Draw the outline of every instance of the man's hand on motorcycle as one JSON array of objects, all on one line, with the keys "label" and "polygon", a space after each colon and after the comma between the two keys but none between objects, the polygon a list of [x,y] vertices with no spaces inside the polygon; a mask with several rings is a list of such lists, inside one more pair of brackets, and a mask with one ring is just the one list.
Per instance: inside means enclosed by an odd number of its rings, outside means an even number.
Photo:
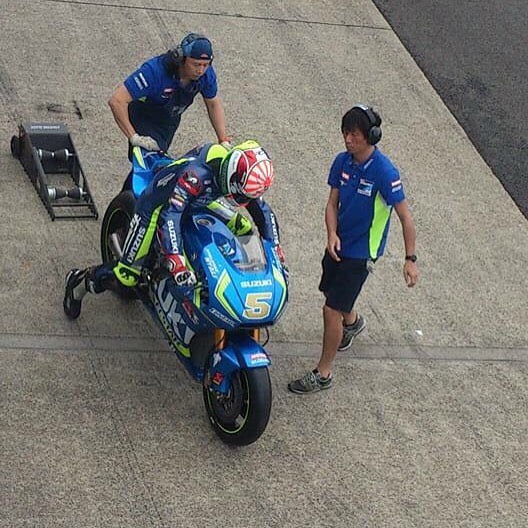
[{"label": "man's hand on motorcycle", "polygon": [[130,137],[130,145],[140,147],[146,150],[153,151],[159,151],[161,150],[156,140],[149,136],[142,136],[136,133]]},{"label": "man's hand on motorcycle", "polygon": [[177,286],[182,287],[193,287],[197,282],[194,272],[186,267],[184,257],[175,253],[171,255],[165,255],[162,262],[164,267],[165,267],[173,278]]},{"label": "man's hand on motorcycle", "polygon": [[219,140],[219,144],[228,150],[231,150],[233,146],[232,143],[232,139],[230,136],[226,136]]}]

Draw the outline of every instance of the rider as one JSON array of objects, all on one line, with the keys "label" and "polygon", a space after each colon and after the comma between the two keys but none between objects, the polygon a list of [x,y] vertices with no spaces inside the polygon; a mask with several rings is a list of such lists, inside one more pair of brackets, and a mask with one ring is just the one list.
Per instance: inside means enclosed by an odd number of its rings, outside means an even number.
[{"label": "rider", "polygon": [[81,270],[73,269],[67,273],[64,303],[64,311],[69,318],[74,319],[80,315],[82,299],[87,292],[100,293],[106,290],[115,279],[125,286],[133,287],[137,284],[155,234],[159,237],[162,254],[162,264],[173,278],[178,286],[191,287],[197,282],[194,272],[186,266],[182,245],[181,220],[184,213],[195,208],[207,206],[221,216],[236,235],[247,234],[251,229],[251,222],[240,213],[234,211],[217,200],[222,197],[232,206],[246,206],[263,238],[272,241],[279,258],[283,262],[284,256],[280,247],[278,226],[271,208],[262,198],[263,193],[271,186],[274,178],[273,165],[265,150],[255,141],[248,140],[228,150],[224,145],[210,143],[197,147],[180,159],[162,158],[153,169],[154,178],[137,200],[135,213],[131,221],[121,257],[118,262],[107,263]]}]

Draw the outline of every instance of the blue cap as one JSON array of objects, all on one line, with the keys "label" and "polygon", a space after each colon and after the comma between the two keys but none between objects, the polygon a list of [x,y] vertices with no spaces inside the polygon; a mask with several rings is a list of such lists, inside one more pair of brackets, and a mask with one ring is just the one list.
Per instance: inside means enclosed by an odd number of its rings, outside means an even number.
[{"label": "blue cap", "polygon": [[208,60],[212,60],[213,56],[212,43],[204,36],[191,33],[182,40],[181,46],[185,57],[190,57],[195,59]]}]

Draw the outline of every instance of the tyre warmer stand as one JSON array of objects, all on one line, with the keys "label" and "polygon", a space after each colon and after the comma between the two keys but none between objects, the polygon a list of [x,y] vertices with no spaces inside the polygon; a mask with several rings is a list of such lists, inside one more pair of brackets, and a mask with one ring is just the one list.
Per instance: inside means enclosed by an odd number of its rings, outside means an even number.
[{"label": "tyre warmer stand", "polygon": [[66,125],[53,123],[26,123],[20,125],[18,136],[11,136],[11,152],[21,163],[53,221],[57,219],[98,219],[98,213],[77,153],[71,137],[67,129]]}]

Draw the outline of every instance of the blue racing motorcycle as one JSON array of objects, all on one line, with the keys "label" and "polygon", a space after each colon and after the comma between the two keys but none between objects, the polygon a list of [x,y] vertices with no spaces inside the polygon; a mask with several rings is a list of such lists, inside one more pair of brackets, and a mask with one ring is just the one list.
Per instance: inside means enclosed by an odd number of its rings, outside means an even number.
[{"label": "blue racing motorcycle", "polygon": [[[269,372],[270,358],[260,340],[260,331],[275,323],[283,313],[288,299],[287,275],[272,244],[258,235],[256,229],[244,236],[235,236],[213,211],[206,208],[185,216],[182,225],[183,245],[188,266],[193,269],[198,280],[196,287],[183,292],[162,270],[160,263],[160,248],[156,239],[153,243],[148,261],[138,286],[129,289],[118,284],[113,291],[125,298],[138,298],[161,328],[171,347],[192,377],[202,384],[205,407],[214,430],[226,444],[247,445],[257,440],[266,428],[271,410],[272,393]],[[109,262],[120,257],[137,198],[152,179],[152,167],[162,154],[146,154],[136,147],[129,190],[124,190],[111,201],[103,218],[101,236],[102,261]]]}]

